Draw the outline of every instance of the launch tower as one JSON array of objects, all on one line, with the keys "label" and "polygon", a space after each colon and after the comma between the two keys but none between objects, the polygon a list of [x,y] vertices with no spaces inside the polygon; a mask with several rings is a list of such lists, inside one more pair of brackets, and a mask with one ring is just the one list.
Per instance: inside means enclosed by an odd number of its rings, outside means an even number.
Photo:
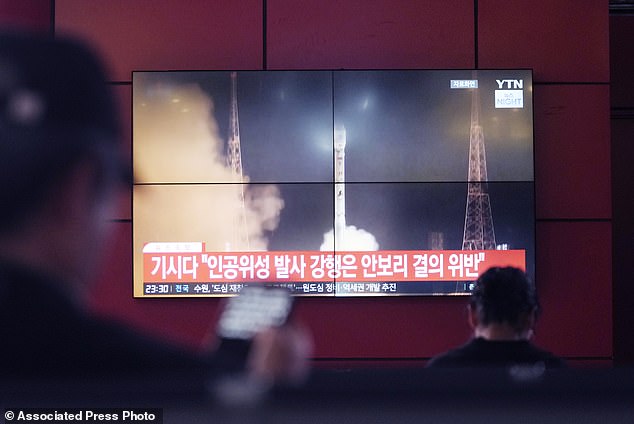
[{"label": "launch tower", "polygon": [[[494,230],[490,200],[488,192],[488,183],[484,135],[482,126],[479,119],[480,109],[479,88],[472,88],[472,95],[469,157],[468,180],[468,188],[462,250],[491,250],[496,248],[495,234]],[[477,80],[477,72],[472,76]]]},{"label": "launch tower", "polygon": [[244,188],[244,182],[241,153],[238,112],[237,89],[237,76],[236,72],[231,72],[231,95],[230,118],[229,134],[227,144],[227,152],[226,156],[227,164],[230,168],[232,172],[232,181],[236,183],[237,196],[239,197],[239,209],[235,215],[233,226],[233,234],[232,239],[228,243],[228,250],[249,250],[249,239],[247,229]]}]

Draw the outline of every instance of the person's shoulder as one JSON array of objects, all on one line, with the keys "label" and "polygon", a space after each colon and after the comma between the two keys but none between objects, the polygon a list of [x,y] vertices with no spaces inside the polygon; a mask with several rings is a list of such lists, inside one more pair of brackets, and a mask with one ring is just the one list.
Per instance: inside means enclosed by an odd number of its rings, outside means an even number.
[{"label": "person's shoulder", "polygon": [[474,349],[474,345],[478,342],[472,340],[459,347],[451,349],[430,359],[426,365],[426,368],[451,368],[467,366],[468,359],[470,356],[469,352]]},{"label": "person's shoulder", "polygon": [[543,362],[546,366],[546,368],[566,368],[567,366],[566,362],[561,358],[553,353],[547,350],[541,348],[529,342],[527,349],[531,354],[536,362],[539,361]]},{"label": "person's shoulder", "polygon": [[0,263],[0,319],[6,323],[0,327],[0,337],[15,342],[0,352],[2,363],[11,364],[10,370],[0,365],[0,371],[10,371],[15,374],[28,373],[35,374],[86,375],[122,373],[129,375],[138,375],[173,370],[187,370],[194,374],[204,374],[213,368],[212,354],[200,354],[177,344],[132,328],[124,323],[94,315],[59,288],[54,280],[25,268]]},{"label": "person's shoulder", "polygon": [[537,347],[526,340],[518,341],[490,341],[480,338],[475,338],[462,346],[450,350],[431,359],[426,366],[430,368],[470,368],[493,367],[505,367],[514,365],[543,363],[546,368],[566,368],[565,361],[550,352]]}]

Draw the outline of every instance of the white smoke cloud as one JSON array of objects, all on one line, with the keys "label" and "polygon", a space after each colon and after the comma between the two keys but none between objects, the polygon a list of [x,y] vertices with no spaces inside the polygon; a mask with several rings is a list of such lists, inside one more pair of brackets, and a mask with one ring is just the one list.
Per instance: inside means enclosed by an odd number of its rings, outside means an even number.
[{"label": "white smoke cloud", "polygon": [[[355,225],[345,226],[342,246],[337,245],[336,249],[342,251],[375,251],[379,249],[379,245],[374,235],[363,229],[358,229]],[[335,250],[335,244],[334,230],[332,229],[324,234],[324,238],[320,248],[321,251],[331,251]]]},{"label": "white smoke cloud", "polygon": [[156,84],[148,87],[144,84],[135,84],[134,121],[134,162],[136,177],[141,182],[225,182],[234,181],[231,171],[225,164],[222,139],[218,134],[218,128],[213,116],[213,102],[197,85],[177,86]]},{"label": "white smoke cloud", "polygon": [[[274,230],[279,222],[279,215],[284,203],[277,186],[267,185],[245,186],[243,211],[239,186],[219,183],[237,182],[223,155],[224,140],[218,135],[218,126],[213,116],[213,101],[196,85],[151,85],[135,80],[134,109],[134,168],[137,181],[160,184],[135,186],[134,195],[135,252],[140,252],[144,241],[204,241],[208,251],[237,250],[266,250],[269,243],[264,232]],[[162,184],[175,182],[191,184],[180,185]],[[236,238],[236,230],[242,233]],[[246,173],[249,164],[244,164]]]},{"label": "white smoke cloud", "polygon": [[248,206],[247,210],[249,214],[246,221],[252,223],[256,232],[260,228],[264,230],[271,231],[276,229],[279,223],[280,210],[284,207],[284,202],[280,196],[280,192],[277,186],[271,185],[259,185],[249,188],[245,201]]}]

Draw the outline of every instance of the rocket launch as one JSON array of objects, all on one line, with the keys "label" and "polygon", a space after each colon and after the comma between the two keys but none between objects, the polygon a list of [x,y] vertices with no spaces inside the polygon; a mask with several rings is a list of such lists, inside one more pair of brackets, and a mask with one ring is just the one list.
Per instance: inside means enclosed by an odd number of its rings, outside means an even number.
[{"label": "rocket launch", "polygon": [[344,127],[337,127],[334,131],[334,174],[335,178],[334,197],[335,220],[334,221],[335,249],[343,249],[346,226],[345,207],[345,157],[346,131]]},{"label": "rocket launch", "polygon": [[353,225],[346,225],[345,186],[345,161],[346,131],[343,126],[337,126],[334,131],[333,148],[334,146],[334,226],[324,236],[324,240],[320,248],[323,251],[369,251],[378,250],[378,244],[374,236],[370,233]]}]

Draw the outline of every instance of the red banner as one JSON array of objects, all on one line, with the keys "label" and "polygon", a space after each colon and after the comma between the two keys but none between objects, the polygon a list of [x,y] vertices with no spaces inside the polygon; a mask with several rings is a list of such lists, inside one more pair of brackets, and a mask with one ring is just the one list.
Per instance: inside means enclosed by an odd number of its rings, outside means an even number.
[{"label": "red banner", "polygon": [[472,281],[488,268],[494,266],[514,266],[525,270],[525,250],[439,250],[434,251],[357,251],[348,252],[300,251],[224,252],[185,251],[181,252],[144,252],[144,283],[177,282],[188,283],[273,282],[381,282],[418,281]]}]

